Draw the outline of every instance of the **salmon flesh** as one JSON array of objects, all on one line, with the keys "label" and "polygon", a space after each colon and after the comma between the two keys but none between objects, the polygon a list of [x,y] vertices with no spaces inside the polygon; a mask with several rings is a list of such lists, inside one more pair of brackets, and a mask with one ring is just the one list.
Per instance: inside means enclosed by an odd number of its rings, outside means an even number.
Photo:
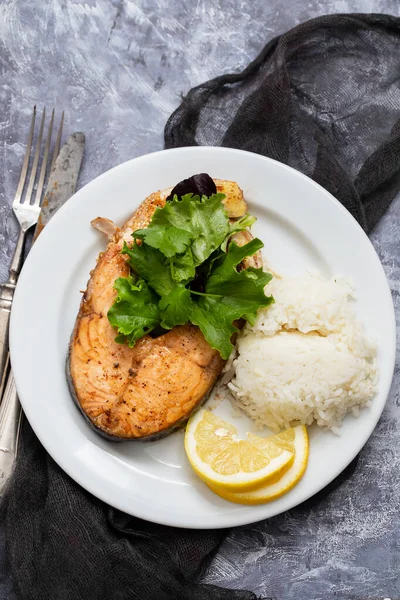
[{"label": "salmon flesh", "polygon": [[[115,301],[116,293],[113,286],[116,279],[130,274],[126,256],[121,254],[123,243],[133,244],[132,232],[148,226],[156,208],[164,206],[170,190],[150,194],[120,229],[107,220],[96,219],[93,226],[107,233],[110,239],[105,251],[100,254],[83,296],[71,339],[67,361],[67,377],[72,396],[88,422],[100,434],[111,441],[147,440],[156,439],[172,432],[185,422],[193,411],[207,398],[223,368],[224,363],[218,351],[211,348],[199,328],[191,324],[176,327],[161,336],[154,338],[148,335],[139,340],[133,348],[114,342],[116,333],[108,321],[107,312]],[[235,218],[245,215],[247,207],[240,189],[235,183],[215,180],[218,190],[226,193],[225,206],[229,217]]]}]

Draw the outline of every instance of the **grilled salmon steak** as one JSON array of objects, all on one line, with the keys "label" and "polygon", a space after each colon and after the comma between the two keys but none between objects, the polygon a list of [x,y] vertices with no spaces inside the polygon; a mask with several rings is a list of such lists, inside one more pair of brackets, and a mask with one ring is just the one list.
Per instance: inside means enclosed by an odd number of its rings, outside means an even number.
[{"label": "grilled salmon steak", "polygon": [[[133,244],[132,231],[147,227],[157,207],[163,207],[171,190],[150,194],[120,229],[106,219],[97,219],[91,224],[108,235],[109,241],[105,251],[100,254],[85,291],[72,335],[67,362],[67,377],[72,395],[85,417],[98,433],[113,441],[143,440],[156,439],[170,433],[186,421],[195,408],[205,400],[222,370],[224,363],[218,351],[211,348],[199,328],[190,324],[176,327],[158,337],[145,336],[132,348],[114,341],[116,333],[108,321],[107,314],[117,295],[113,287],[116,278],[128,276],[130,272],[126,256],[121,254],[123,243]],[[227,194],[224,203],[229,217],[235,218],[245,215],[247,207],[241,189],[233,182],[214,180],[218,191]]]}]

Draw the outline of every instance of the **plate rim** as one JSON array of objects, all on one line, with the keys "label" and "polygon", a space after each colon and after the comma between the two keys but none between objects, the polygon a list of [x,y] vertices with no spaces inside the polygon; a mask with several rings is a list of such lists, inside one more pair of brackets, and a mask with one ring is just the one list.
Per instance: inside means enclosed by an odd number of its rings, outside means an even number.
[{"label": "plate rim", "polygon": [[[383,388],[379,390],[384,400],[380,411],[372,421],[367,433],[345,466],[333,471],[333,475],[321,490],[338,476],[363,448],[374,431],[386,404],[392,383],[396,357],[396,322],[392,295],[385,271],[377,253],[366,233],[350,212],[327,190],[310,178],[299,171],[283,163],[256,153],[232,148],[208,146],[194,146],[161,150],[136,157],[119,164],[94,178],[74,194],[54,216],[52,222],[57,223],[68,210],[74,210],[73,206],[77,200],[76,196],[84,189],[115,172],[129,167],[131,163],[136,163],[168,153],[206,153],[210,151],[223,154],[231,154],[248,155],[269,163],[274,163],[276,167],[286,170],[296,177],[300,177],[321,191],[327,200],[335,205],[352,224],[357,226],[375,256],[377,265],[381,270],[385,284],[385,291],[391,304],[390,351],[391,360],[388,371],[388,377]],[[134,516],[160,524],[195,529],[211,529],[232,527],[249,524],[266,518],[270,518],[297,506],[316,493],[310,494],[306,492],[302,498],[288,507],[279,509],[271,515],[255,519],[251,517],[251,506],[242,514],[231,513],[229,522],[222,524],[199,523],[185,524],[175,518],[165,519],[158,519],[156,514],[150,518],[148,514],[144,515],[141,511],[134,510]],[[39,434],[36,425],[29,415],[30,410],[28,401],[25,410],[25,399],[21,397],[21,403],[33,430],[46,450],[59,466],[75,481],[86,490],[109,505],[126,512],[126,508],[117,502],[118,497],[111,501],[106,489],[104,494],[100,493],[94,484],[83,479],[80,472],[76,472],[64,458],[66,453],[58,453],[55,448],[48,449],[41,430]],[[17,312],[12,310],[10,325],[10,351],[12,364],[18,365],[15,370],[17,390],[21,373],[17,355]],[[41,243],[40,237],[32,249],[33,255],[40,251]],[[20,282],[30,275],[24,275],[27,271],[24,265],[20,278]],[[17,300],[16,307],[19,303],[18,284],[15,294]],[[26,264],[29,270],[30,259],[29,255]],[[46,228],[55,226],[50,223]],[[42,241],[47,236],[41,235]]]}]

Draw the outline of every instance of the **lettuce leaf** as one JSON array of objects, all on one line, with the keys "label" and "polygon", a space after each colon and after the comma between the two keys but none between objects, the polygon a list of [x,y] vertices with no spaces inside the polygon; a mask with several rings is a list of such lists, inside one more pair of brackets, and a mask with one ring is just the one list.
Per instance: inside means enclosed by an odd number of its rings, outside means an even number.
[{"label": "lettuce leaf", "polygon": [[[222,201],[225,196],[217,193],[209,197],[187,194],[180,199],[176,196],[163,207],[156,210],[148,229],[160,228],[162,229],[171,227],[185,231],[190,235],[192,252],[195,266],[200,265],[220,246],[229,232],[229,221]],[[162,245],[158,249],[165,254],[166,246]]]},{"label": "lettuce leaf", "polygon": [[265,273],[262,269],[248,268],[238,272],[236,267],[246,256],[251,256],[264,246],[258,238],[239,248],[234,242],[229,247],[228,252],[215,261],[205,287],[205,294],[201,295],[191,314],[191,322],[199,326],[209,344],[220,352],[222,358],[227,359],[231,353],[233,346],[231,342],[232,335],[240,330],[234,323],[242,318],[254,324],[258,309],[270,305],[274,299],[265,295],[264,289],[272,277],[269,273]]},{"label": "lettuce leaf", "polygon": [[117,341],[124,343],[126,342],[131,348],[137,340],[151,332],[160,322],[160,311],[158,307],[158,299],[157,295],[148,285],[144,280],[138,280],[136,283],[132,276],[124,278],[119,278],[115,281],[114,286],[118,293],[116,300],[108,312],[108,319],[111,325],[117,329],[119,333]]},{"label": "lettuce leaf", "polygon": [[131,246],[124,244],[122,251],[126,255],[134,276],[117,279],[114,286],[118,293],[116,300],[108,313],[109,322],[118,332],[117,341],[133,346],[136,341],[159,326],[167,330],[191,322],[199,327],[212,348],[218,350],[224,360],[228,358],[233,348],[232,335],[238,332],[238,321],[242,318],[254,324],[258,308],[268,306],[274,299],[265,295],[264,289],[272,276],[261,269],[249,268],[238,271],[238,266],[244,258],[251,256],[264,246],[258,238],[241,247],[232,242],[228,246],[228,240],[234,232],[243,230],[254,222],[254,217],[248,215],[230,224],[222,202],[224,195],[215,193],[209,198],[188,194],[179,199],[175,197],[162,208],[157,209],[148,228],[133,232],[135,243]]}]

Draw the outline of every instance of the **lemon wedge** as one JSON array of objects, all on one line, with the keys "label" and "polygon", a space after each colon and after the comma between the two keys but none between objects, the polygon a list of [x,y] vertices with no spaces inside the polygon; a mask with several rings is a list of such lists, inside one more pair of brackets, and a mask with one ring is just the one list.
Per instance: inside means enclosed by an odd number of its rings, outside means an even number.
[{"label": "lemon wedge", "polygon": [[[218,495],[223,498],[232,502],[243,504],[257,504],[266,503],[276,499],[289,491],[300,481],[307,467],[309,448],[309,444],[306,426],[300,425],[273,436],[274,443],[281,446],[284,449],[295,453],[294,461],[290,467],[284,474],[253,490],[239,493],[235,493],[230,490],[212,484],[208,484],[211,489]],[[249,441],[262,452],[263,445],[271,438],[262,439],[252,434],[248,434]]]},{"label": "lemon wedge", "polygon": [[222,493],[242,492],[252,490],[265,484],[283,475],[293,462],[294,456],[293,450],[288,449],[289,444],[275,443],[275,436],[264,439],[253,436],[247,440],[238,439],[237,430],[234,426],[207,410],[201,409],[190,418],[185,433],[185,447],[186,453],[192,467],[199,477],[214,490],[218,490]]}]

